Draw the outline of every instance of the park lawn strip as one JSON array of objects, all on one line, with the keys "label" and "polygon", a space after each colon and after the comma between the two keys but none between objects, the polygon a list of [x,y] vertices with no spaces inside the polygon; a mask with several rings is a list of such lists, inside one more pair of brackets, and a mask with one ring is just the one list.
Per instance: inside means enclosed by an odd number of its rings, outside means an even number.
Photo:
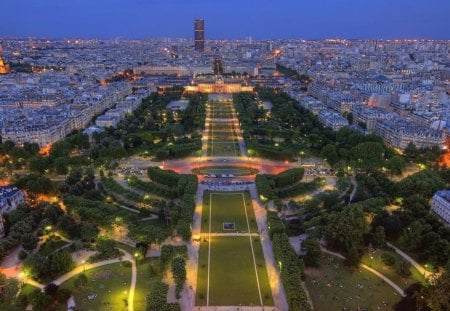
[{"label": "park lawn strip", "polygon": [[209,251],[207,238],[201,240],[200,244],[198,262],[197,282],[196,295],[196,301],[195,305],[201,306],[206,305],[207,298],[208,282],[208,251]]},{"label": "park lawn strip", "polygon": [[258,275],[261,293],[264,305],[266,306],[270,306],[274,305],[270,284],[270,282],[268,274],[264,256],[260,238],[258,237],[252,237],[253,243],[253,248]]},{"label": "park lawn strip", "polygon": [[[73,277],[62,284],[61,287],[69,289],[73,294],[77,308],[81,310],[90,311],[104,310],[129,311],[125,302],[127,301],[130,288],[131,276],[131,266],[123,266],[120,262],[92,269],[85,272],[89,282],[86,286],[76,286],[75,281],[78,276]],[[94,294],[98,295],[93,299],[88,299],[88,296]]]},{"label": "park lawn strip", "polygon": [[143,262],[137,263],[137,279],[135,291],[134,302],[134,311],[146,311],[147,301],[148,295],[150,294],[150,290],[152,286],[156,281],[161,280],[162,276],[159,269],[159,260],[146,258]]},{"label": "park lawn strip", "polygon": [[[396,267],[402,259],[400,256],[393,251],[383,250],[378,250],[374,252],[365,254],[361,259],[361,262],[374,269],[381,273],[390,279],[396,284],[405,290],[411,285],[418,282],[424,285],[428,285],[423,275],[413,266],[410,267],[411,275],[407,278],[400,276],[396,270]],[[388,253],[392,255],[396,259],[396,263],[391,266],[384,264],[380,256],[384,253]]]},{"label": "park lawn strip", "polygon": [[[247,233],[248,231],[245,209],[247,209],[248,220],[250,225],[251,232],[258,232],[257,226],[251,200],[248,192],[225,192],[218,192],[204,191],[204,205],[202,215],[202,233],[205,234],[209,232],[209,221],[211,221],[211,233],[236,232]],[[223,230],[223,223],[226,222],[235,223],[235,230]],[[210,211],[210,204],[212,204],[211,216],[212,220],[209,219]],[[247,207],[244,206],[244,200]]]},{"label": "park lawn strip", "polygon": [[[365,308],[368,310],[392,310],[395,303],[397,303],[401,298],[397,292],[387,284],[376,276],[364,269],[352,269],[345,266],[342,260],[328,255],[324,255],[321,262],[321,266],[317,269],[308,268],[306,271],[306,282],[315,310],[342,310],[346,308],[350,310],[356,310],[359,308]],[[383,301],[388,302],[388,304],[384,306]]]},{"label": "park lawn strip", "polygon": [[[209,306],[232,306],[236,305],[251,306],[257,306],[261,305],[253,260],[252,251],[250,244],[249,237],[243,236],[238,237],[228,236],[223,236],[219,237],[212,237],[211,241],[209,293]],[[255,250],[255,257],[263,302],[266,305],[273,305],[270,287],[268,280],[268,276],[263,256],[259,239],[256,238],[257,242],[252,243]],[[201,242],[199,262],[199,270],[196,303],[198,305],[206,305],[207,297],[207,275],[208,271],[207,267],[208,257],[208,242]]]}]

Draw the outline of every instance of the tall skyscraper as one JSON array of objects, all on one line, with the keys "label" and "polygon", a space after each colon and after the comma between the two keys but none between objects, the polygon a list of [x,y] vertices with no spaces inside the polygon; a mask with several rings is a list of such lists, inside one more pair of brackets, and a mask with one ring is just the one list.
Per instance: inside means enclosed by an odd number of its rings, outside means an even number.
[{"label": "tall skyscraper", "polygon": [[202,19],[196,19],[194,23],[194,32],[195,46],[195,50],[199,52],[204,52],[205,47],[204,24],[204,20]]}]

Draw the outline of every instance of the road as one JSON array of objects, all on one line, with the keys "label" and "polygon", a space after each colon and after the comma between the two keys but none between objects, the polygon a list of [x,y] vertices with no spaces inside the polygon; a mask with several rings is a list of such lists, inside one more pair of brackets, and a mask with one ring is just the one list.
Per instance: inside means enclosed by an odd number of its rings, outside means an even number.
[{"label": "road", "polygon": [[204,156],[200,157],[191,157],[180,159],[169,160],[161,162],[154,161],[140,157],[133,157],[120,162],[120,167],[136,167],[144,169],[148,168],[150,166],[158,166],[164,169],[170,169],[182,174],[192,173],[193,169],[206,166],[239,166],[255,168],[261,173],[273,174],[277,174],[287,169],[299,167],[318,167],[329,168],[328,164],[320,159],[316,158],[312,158],[302,159],[302,162],[284,162],[272,160],[253,157],[219,157]]}]

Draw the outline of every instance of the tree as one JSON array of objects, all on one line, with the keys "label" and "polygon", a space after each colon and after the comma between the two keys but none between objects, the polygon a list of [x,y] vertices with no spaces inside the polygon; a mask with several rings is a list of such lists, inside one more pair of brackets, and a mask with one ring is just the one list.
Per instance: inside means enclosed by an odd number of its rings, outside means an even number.
[{"label": "tree", "polygon": [[320,265],[321,251],[319,243],[317,239],[306,239],[302,244],[302,252],[306,253],[303,257],[304,262],[306,266],[315,267],[319,267]]},{"label": "tree", "polygon": [[339,156],[337,152],[336,147],[334,144],[328,144],[322,149],[321,156],[331,165],[335,165],[339,160]]},{"label": "tree", "polygon": [[30,251],[36,248],[38,244],[39,239],[31,234],[27,234],[22,237],[22,246],[25,250]]},{"label": "tree", "polygon": [[345,264],[352,267],[355,267],[359,265],[361,257],[356,247],[352,246],[348,252],[346,257]]},{"label": "tree", "polygon": [[335,212],[328,216],[328,225],[325,234],[328,244],[332,248],[344,252],[345,255],[351,251],[356,252],[363,245],[363,237],[367,232],[367,225],[362,205],[357,204],[353,204],[346,207],[341,212]]},{"label": "tree", "polygon": [[408,278],[411,274],[411,272],[410,270],[411,266],[410,262],[403,259],[402,258],[399,262],[396,270],[399,275],[406,278],[407,276]]},{"label": "tree", "polygon": [[57,174],[62,175],[67,175],[68,173],[68,162],[67,158],[59,157],[60,158],[56,158],[54,162],[54,167]]},{"label": "tree", "polygon": [[89,241],[89,242],[95,239],[97,236],[99,232],[99,230],[96,225],[93,224],[89,222],[83,222],[81,225],[80,229],[80,233],[81,239],[85,241]]},{"label": "tree", "polygon": [[182,256],[178,256],[174,258],[173,259],[171,265],[171,269],[176,285],[176,293],[178,299],[179,297],[185,281],[186,279],[186,260]]},{"label": "tree", "polygon": [[413,142],[410,142],[404,150],[404,154],[407,159],[412,160],[416,159],[418,157],[419,153],[419,151],[416,146]]},{"label": "tree", "polygon": [[47,158],[43,157],[39,155],[37,155],[29,159],[29,167],[30,171],[39,173],[43,174],[48,167],[48,162]]},{"label": "tree", "polygon": [[5,282],[3,286],[3,290],[1,294],[2,300],[2,302],[8,304],[12,302],[16,296],[20,289],[20,285],[19,281],[15,278],[8,278]]},{"label": "tree", "polygon": [[31,293],[29,295],[29,299],[34,311],[44,311],[49,310],[49,308],[52,303],[52,298],[46,294],[42,293],[40,289],[36,289]]},{"label": "tree", "polygon": [[406,163],[403,157],[399,156],[395,156],[390,159],[387,162],[386,166],[391,173],[395,175],[401,175],[403,172],[406,166]]},{"label": "tree", "polygon": [[59,286],[53,283],[50,283],[46,285],[44,289],[45,294],[53,297],[56,296],[57,293],[59,289]]},{"label": "tree", "polygon": [[384,227],[380,226],[377,226],[373,235],[373,242],[375,247],[378,248],[382,248],[384,247],[386,243],[385,236],[385,232]]},{"label": "tree", "polygon": [[382,143],[378,142],[365,142],[357,145],[351,149],[350,154],[351,158],[353,161],[355,167],[360,168],[366,170],[371,170],[379,168],[382,165],[383,161],[384,148]]}]

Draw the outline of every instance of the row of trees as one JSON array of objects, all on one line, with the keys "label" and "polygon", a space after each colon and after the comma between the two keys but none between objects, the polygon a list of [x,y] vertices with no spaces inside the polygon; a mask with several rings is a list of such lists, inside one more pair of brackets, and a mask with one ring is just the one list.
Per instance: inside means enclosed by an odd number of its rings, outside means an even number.
[{"label": "row of trees", "polygon": [[314,190],[322,184],[322,178],[317,178],[310,182],[306,182],[302,183],[301,180],[303,178],[304,170],[303,168],[293,168],[276,175],[256,175],[256,184],[259,194],[263,196],[262,200],[271,200],[295,196]]},{"label": "row of trees", "polygon": [[311,310],[306,294],[302,287],[303,269],[304,271],[303,261],[295,252],[290,244],[287,236],[283,228],[284,227],[277,215],[272,212],[268,212],[267,219],[269,230],[269,234],[272,240],[272,242],[275,259],[277,261],[287,298],[289,310]]}]

